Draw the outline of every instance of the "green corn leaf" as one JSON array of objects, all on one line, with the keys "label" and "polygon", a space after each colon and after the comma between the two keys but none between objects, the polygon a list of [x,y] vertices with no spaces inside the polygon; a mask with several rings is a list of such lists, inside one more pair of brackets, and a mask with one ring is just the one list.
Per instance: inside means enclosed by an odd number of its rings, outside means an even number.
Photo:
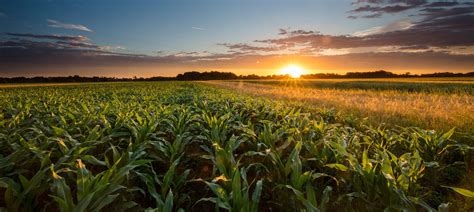
[{"label": "green corn leaf", "polygon": [[328,203],[329,203],[330,195],[332,191],[332,187],[330,186],[326,186],[326,188],[324,189],[321,201],[320,208],[321,211],[325,211],[326,208]]},{"label": "green corn leaf", "polygon": [[253,211],[257,211],[260,200],[260,198],[263,186],[263,182],[264,181],[261,180],[257,181],[254,191],[252,195],[252,201],[254,205]]},{"label": "green corn leaf", "polygon": [[317,206],[312,204],[310,201],[305,198],[304,193],[296,189],[289,185],[286,185],[287,188],[291,189],[296,196],[299,201],[301,201],[306,208],[306,210],[313,212],[317,212],[321,211],[317,208]]},{"label": "green corn leaf", "polygon": [[86,156],[82,156],[82,159],[88,163],[89,163],[93,165],[103,166],[107,166],[106,162],[105,161],[101,161],[96,158],[95,156],[89,155],[84,155]]},{"label": "green corn leaf", "polygon": [[108,195],[104,198],[102,197],[100,201],[100,204],[96,207],[94,209],[95,211],[99,211],[106,206],[112,203],[120,194],[115,194],[113,195]]},{"label": "green corn leaf", "polygon": [[442,135],[441,138],[446,140],[451,138],[452,136],[455,132],[455,129],[457,128],[452,128],[452,129]]},{"label": "green corn leaf", "polygon": [[172,212],[173,206],[173,191],[172,193],[171,189],[166,197],[165,203],[164,205],[163,212]]},{"label": "green corn leaf", "polygon": [[241,177],[240,173],[238,169],[237,168],[234,172],[234,175],[232,179],[232,194],[233,202],[234,206],[237,206],[237,208],[234,207],[234,209],[241,208],[242,204],[242,190],[241,181]]},{"label": "green corn leaf", "polygon": [[332,164],[327,164],[324,166],[331,168],[337,169],[344,172],[348,170],[348,167],[342,164],[339,164],[336,163]]},{"label": "green corn leaf", "polygon": [[75,210],[78,211],[87,211],[88,207],[90,206],[89,204],[91,203],[92,199],[93,198],[95,193],[90,193],[83,197],[82,197],[75,207]]},{"label": "green corn leaf", "polygon": [[64,129],[58,127],[52,126],[55,136],[62,136],[67,133],[66,132]]},{"label": "green corn leaf", "polygon": [[466,197],[470,198],[474,198],[474,192],[470,190],[462,188],[446,186],[441,186],[444,187],[449,188],[458,193]]},{"label": "green corn leaf", "polygon": [[312,185],[310,184],[312,183],[307,183],[306,188],[306,193],[308,201],[313,205],[316,206],[318,205],[316,197],[316,194],[314,189]]},{"label": "green corn leaf", "polygon": [[395,180],[395,177],[392,168],[391,161],[388,155],[385,152],[382,154],[383,158],[381,169],[382,172],[386,179],[387,179],[391,181]]}]

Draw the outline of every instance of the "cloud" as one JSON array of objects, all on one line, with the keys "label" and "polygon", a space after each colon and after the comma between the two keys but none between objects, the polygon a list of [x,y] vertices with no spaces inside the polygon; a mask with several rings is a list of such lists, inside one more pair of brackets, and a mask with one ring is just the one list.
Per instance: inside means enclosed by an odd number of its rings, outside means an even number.
[{"label": "cloud", "polygon": [[[466,7],[473,6],[474,4],[470,2],[446,1],[433,1],[433,2],[426,0],[358,0],[352,3],[356,8],[348,12],[353,14],[347,17],[351,19],[362,18],[377,18],[382,16],[385,14],[393,14],[402,12],[410,10],[414,10],[419,12],[421,10],[437,8],[433,10],[436,10],[440,8],[459,7]],[[360,14],[362,14],[366,14],[358,16],[354,14]]]},{"label": "cloud", "polygon": [[447,1],[443,1],[441,2],[433,2],[426,5],[424,6],[427,7],[446,7],[459,5],[460,3],[456,1],[446,2]]},{"label": "cloud", "polygon": [[57,41],[56,44],[63,45],[67,47],[74,48],[78,48],[95,49],[102,49],[101,46],[85,42],[73,42]]},{"label": "cloud", "polygon": [[348,12],[355,14],[360,13],[366,13],[365,15],[357,16],[353,15],[347,17],[353,19],[360,17],[361,18],[378,18],[386,14],[392,14],[410,10],[418,7],[427,3],[427,0],[358,0],[352,4],[358,7]]},{"label": "cloud", "polygon": [[[474,6],[474,3],[461,1],[462,2],[454,1],[435,1],[431,2],[426,0],[358,0],[351,5],[358,7],[348,12],[354,14],[350,15],[346,18],[354,19],[361,18],[377,18],[381,17],[385,14],[393,14],[409,10],[414,10],[418,12],[430,12],[443,11],[447,8],[455,10],[467,12],[468,8]],[[361,13],[366,15],[355,15]]]},{"label": "cloud", "polygon": [[[349,49],[363,48],[367,51],[380,52],[379,51],[413,49],[421,46],[430,48],[422,48],[418,50],[430,51],[431,50],[442,51],[442,49],[457,49],[451,47],[468,47],[474,45],[474,29],[471,24],[474,23],[474,4],[464,3],[427,3],[423,1],[400,1],[395,0],[383,1],[361,0],[353,4],[368,4],[372,5],[387,4],[399,4],[403,6],[415,6],[420,8],[412,19],[402,19],[386,25],[373,27],[366,30],[356,32],[351,35],[333,35],[325,34],[315,31],[296,30],[280,29],[279,38],[272,38],[255,41],[258,43],[262,43],[282,49],[305,49],[310,52],[317,54],[334,51],[336,49],[342,50],[337,52],[343,52]],[[455,53],[457,50],[450,50],[449,53]],[[354,19],[359,17],[353,16],[348,17]],[[379,13],[374,13],[371,15],[379,15]]]},{"label": "cloud", "polygon": [[64,35],[51,34],[47,35],[42,34],[22,33],[5,33],[6,35],[18,37],[22,37],[40,39],[48,39],[55,40],[70,41],[81,42],[89,40],[89,38],[85,36],[80,35],[76,36]]},{"label": "cloud", "polygon": [[420,16],[424,16],[426,20],[427,19],[432,19],[450,17],[454,16],[467,15],[474,13],[474,6],[468,6],[464,7],[460,7],[440,8],[436,8],[428,7],[420,10]]},{"label": "cloud", "polygon": [[99,46],[99,49],[106,51],[114,51],[121,50],[125,50],[126,48],[122,46],[111,46],[105,45],[107,46]]},{"label": "cloud", "polygon": [[379,4],[384,2],[384,0],[356,0],[358,1],[351,3],[354,5],[355,5],[359,4],[364,3]]},{"label": "cloud", "polygon": [[[16,40],[0,41],[0,49],[10,49],[14,52],[20,50],[25,52],[34,52],[44,54],[60,53],[81,52],[85,52],[99,54],[103,53],[110,54],[115,52],[104,51],[102,47],[98,45],[90,43],[85,42],[69,41],[36,41],[21,39]],[[8,56],[7,54],[2,56]]]},{"label": "cloud", "polygon": [[278,38],[259,40],[257,42],[275,46],[282,48],[311,47],[316,53],[322,49],[338,49],[349,48],[372,47],[401,46],[415,46],[421,44],[428,45],[434,47],[465,46],[470,46],[474,45],[474,28],[471,27],[474,20],[474,15],[466,15],[464,16],[457,16],[447,17],[440,19],[428,19],[423,21],[413,22],[404,21],[400,23],[396,23],[381,27],[374,28],[356,33],[357,36],[351,35],[330,35],[318,33],[306,34],[290,33],[290,35]]},{"label": "cloud", "polygon": [[355,9],[350,11],[351,12],[358,13],[362,12],[381,13],[396,13],[410,9],[417,7],[419,5],[400,5],[382,6],[378,6],[364,5],[366,6],[361,6]]},{"label": "cloud", "polygon": [[292,30],[289,28],[287,29],[279,29],[279,33],[277,34],[282,35],[308,35],[312,34],[319,33],[318,31],[304,30]]},{"label": "cloud", "polygon": [[367,15],[360,16],[360,17],[369,19],[374,18],[378,18],[382,16],[382,13],[380,12],[376,12],[378,13],[374,13]]},{"label": "cloud", "polygon": [[47,19],[48,25],[49,27],[60,28],[67,29],[78,30],[90,32],[94,32],[92,30],[83,25],[77,24],[63,23],[55,20],[49,19]]},{"label": "cloud", "polygon": [[205,28],[195,27],[194,26],[190,28],[193,28],[191,29],[200,30],[207,30]]},{"label": "cloud", "polygon": [[[13,55],[19,55],[28,56],[35,55],[35,57],[39,57],[39,55],[44,55],[45,57],[58,58],[63,54],[68,55],[75,55],[75,57],[80,57],[84,55],[94,56],[101,55],[123,55],[141,57],[141,54],[127,54],[116,52],[114,50],[123,50],[123,47],[105,46],[95,44],[90,42],[89,38],[83,36],[55,35],[57,34],[45,35],[26,33],[5,33],[8,35],[14,37],[10,40],[0,40],[0,49],[4,54],[0,55],[0,58],[8,58]],[[33,57],[28,59],[35,60]]]},{"label": "cloud", "polygon": [[0,13],[0,17],[6,17],[7,15],[5,13],[1,12]]},{"label": "cloud", "polygon": [[218,43],[218,45],[224,46],[228,48],[232,52],[271,52],[280,50],[279,48],[275,47],[264,47],[254,46],[247,44],[239,43],[235,44],[225,43]]},{"label": "cloud", "polygon": [[379,26],[371,28],[366,30],[356,32],[352,35],[357,36],[366,36],[376,34],[386,33],[389,32],[401,30],[406,30],[410,28],[414,25],[410,19],[403,19],[396,21],[384,26]]}]

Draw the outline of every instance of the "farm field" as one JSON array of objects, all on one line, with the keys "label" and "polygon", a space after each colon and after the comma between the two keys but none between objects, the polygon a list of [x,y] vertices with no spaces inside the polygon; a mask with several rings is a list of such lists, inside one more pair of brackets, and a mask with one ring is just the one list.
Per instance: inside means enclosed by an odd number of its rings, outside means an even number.
[{"label": "farm field", "polygon": [[66,86],[75,85],[79,85],[82,83],[21,83],[23,84],[18,83],[16,84],[12,83],[10,84],[0,84],[0,88],[10,88],[27,87],[35,87],[52,86]]},{"label": "farm field", "polygon": [[392,126],[417,126],[425,129],[448,130],[456,126],[458,132],[470,135],[474,132],[472,125],[474,121],[474,87],[473,78],[398,78],[393,79],[346,79],[312,80],[264,80],[232,81],[213,81],[209,83],[222,87],[237,90],[241,93],[299,102],[303,105],[308,105],[312,108],[340,111],[343,117],[362,119],[366,118],[372,125],[377,126],[383,123]]},{"label": "farm field", "polygon": [[274,85],[292,87],[301,87],[312,88],[345,90],[349,89],[372,90],[379,91],[390,90],[394,90],[402,92],[418,92],[429,93],[452,94],[474,94],[474,78],[470,77],[460,77],[458,78],[390,78],[356,79],[312,79],[280,80],[246,80],[245,82],[257,84]]},{"label": "farm field", "polygon": [[474,98],[473,85],[468,78],[462,82],[395,82],[391,83],[342,81],[271,81],[145,82],[78,84],[66,86],[0,87],[0,210],[17,211],[129,211],[176,211],[182,209],[186,211],[312,211],[451,210],[469,211],[474,209],[473,194],[473,144]]}]

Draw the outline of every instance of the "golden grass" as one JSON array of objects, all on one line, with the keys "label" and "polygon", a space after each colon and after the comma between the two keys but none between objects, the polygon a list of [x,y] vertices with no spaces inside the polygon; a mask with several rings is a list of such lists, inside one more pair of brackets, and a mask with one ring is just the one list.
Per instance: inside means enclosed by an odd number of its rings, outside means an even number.
[{"label": "golden grass", "polygon": [[277,99],[291,100],[303,102],[310,107],[328,108],[333,108],[345,114],[352,114],[359,118],[363,118],[367,117],[369,122],[375,125],[385,123],[390,125],[411,126],[415,126],[428,129],[447,130],[455,127],[464,132],[474,132],[473,126],[474,120],[474,96],[463,94],[451,94],[451,95],[432,93],[410,93],[394,90],[376,91],[378,90],[340,89],[323,89],[303,87],[299,87],[294,85],[288,86],[266,85],[242,82],[218,81],[206,82],[224,88],[232,89],[245,94],[250,94]]},{"label": "golden grass", "polygon": [[[300,81],[306,81],[337,82],[351,82],[356,81],[354,82],[362,81],[385,82],[405,82],[428,83],[461,83],[474,84],[474,77],[411,77],[409,78],[352,78],[330,79],[297,79]],[[266,79],[262,80],[245,80],[248,81],[277,81],[279,80],[273,79]],[[289,81],[286,79],[281,79],[280,81]]]}]

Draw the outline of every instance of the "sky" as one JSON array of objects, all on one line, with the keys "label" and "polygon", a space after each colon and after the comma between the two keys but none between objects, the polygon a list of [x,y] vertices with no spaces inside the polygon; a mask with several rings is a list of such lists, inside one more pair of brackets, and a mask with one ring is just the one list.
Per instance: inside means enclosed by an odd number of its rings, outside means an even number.
[{"label": "sky", "polygon": [[92,76],[127,77],[173,76],[188,71],[228,71],[240,74],[255,74],[259,75],[278,74],[279,70],[293,63],[305,68],[308,73],[343,73],[347,72],[384,70],[397,73],[474,72],[474,1],[386,0],[183,0],[24,0],[0,0],[0,77],[27,76],[67,76],[71,75]]}]

